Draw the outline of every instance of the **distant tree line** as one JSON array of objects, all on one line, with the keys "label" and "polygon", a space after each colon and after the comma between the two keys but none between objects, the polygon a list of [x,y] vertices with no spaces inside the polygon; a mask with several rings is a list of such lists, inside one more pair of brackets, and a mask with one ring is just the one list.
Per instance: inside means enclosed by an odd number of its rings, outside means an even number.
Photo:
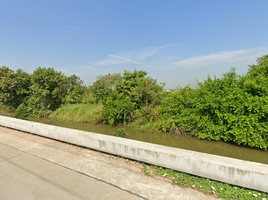
[{"label": "distant tree line", "polygon": [[14,71],[3,65],[0,69],[0,101],[3,105],[8,106],[15,109],[22,105],[27,108],[27,112],[35,117],[47,116],[50,112],[56,110],[62,103],[67,102],[78,102],[86,87],[82,85],[82,82],[78,76],[74,75],[70,76],[71,77],[65,76],[62,72],[58,72],[51,68],[43,68],[39,67],[34,70],[33,74],[29,74],[21,69]]}]

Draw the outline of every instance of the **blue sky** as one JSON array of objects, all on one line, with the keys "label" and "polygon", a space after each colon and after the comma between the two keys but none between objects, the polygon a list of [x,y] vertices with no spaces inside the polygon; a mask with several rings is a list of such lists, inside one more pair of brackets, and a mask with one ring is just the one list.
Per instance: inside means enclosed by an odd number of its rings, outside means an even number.
[{"label": "blue sky", "polygon": [[201,81],[206,78],[208,74],[218,76],[235,66],[238,74],[246,73],[249,65],[255,62],[257,57],[268,54],[268,11],[268,0],[224,0],[220,1],[212,0],[119,0],[61,0],[46,1],[36,0],[0,0],[0,66],[7,66],[14,70],[21,68],[30,73],[39,66],[44,67],[51,67],[68,75],[77,74],[88,86],[96,80],[96,76],[111,73],[122,73],[126,70],[133,71],[134,68],[147,71],[149,76],[160,82],[166,83],[166,89],[172,89],[178,85],[183,86],[189,84],[194,87],[197,79]]}]

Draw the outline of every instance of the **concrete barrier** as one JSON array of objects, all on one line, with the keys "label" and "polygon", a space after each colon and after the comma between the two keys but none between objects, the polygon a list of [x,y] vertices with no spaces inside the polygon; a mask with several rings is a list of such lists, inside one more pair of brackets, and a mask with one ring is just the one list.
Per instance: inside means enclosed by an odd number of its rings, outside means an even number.
[{"label": "concrete barrier", "polygon": [[127,139],[105,135],[89,132],[54,126],[23,120],[8,117],[0,116],[0,125],[11,128],[39,135],[58,140],[82,146],[101,151],[156,165],[191,174],[235,185],[258,190],[264,192],[268,192],[268,165],[225,157],[175,148]]}]

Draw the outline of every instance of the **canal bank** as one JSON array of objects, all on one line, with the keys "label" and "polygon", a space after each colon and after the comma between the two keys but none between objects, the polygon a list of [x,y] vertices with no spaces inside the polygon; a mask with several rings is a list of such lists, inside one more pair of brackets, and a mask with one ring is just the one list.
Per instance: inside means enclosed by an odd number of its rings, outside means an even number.
[{"label": "canal bank", "polygon": [[264,192],[268,192],[268,166],[263,164],[224,157],[185,150],[153,144],[110,136],[59,127],[6,117],[0,116],[0,125],[7,127],[16,129],[66,142],[109,153],[144,162],[172,169],[179,171],[204,177],[235,185],[258,190]]}]

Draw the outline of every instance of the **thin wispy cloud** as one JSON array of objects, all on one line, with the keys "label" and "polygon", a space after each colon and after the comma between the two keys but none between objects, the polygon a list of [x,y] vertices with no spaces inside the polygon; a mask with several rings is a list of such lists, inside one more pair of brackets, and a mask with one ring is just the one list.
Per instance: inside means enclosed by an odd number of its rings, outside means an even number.
[{"label": "thin wispy cloud", "polygon": [[144,65],[144,64],[133,61],[129,59],[123,58],[122,57],[110,54],[108,54],[109,56],[123,60],[129,62],[140,65]]},{"label": "thin wispy cloud", "polygon": [[111,58],[109,55],[108,58],[103,59],[92,63],[93,65],[98,66],[102,66],[117,65],[127,63],[127,61],[121,59],[117,59]]},{"label": "thin wispy cloud", "polygon": [[252,62],[252,59],[255,60],[257,56],[263,54],[268,53],[268,49],[266,48],[259,48],[255,49],[248,49],[233,51],[226,51],[214,53],[212,54],[199,56],[186,59],[177,62],[173,62],[167,67],[161,69],[169,69],[180,68],[189,70],[193,70],[195,69],[204,67],[218,64],[223,63],[221,64],[231,63],[235,64],[239,62],[242,63],[240,62],[251,64],[247,62]]},{"label": "thin wispy cloud", "polygon": [[149,67],[150,65],[149,63],[155,60],[156,58],[154,57],[159,56],[163,50],[179,45],[162,45],[164,46],[156,47],[151,47],[135,50],[118,54],[108,54],[108,57],[104,59],[94,62],[93,65],[100,66],[118,65],[128,63],[132,63]]}]

